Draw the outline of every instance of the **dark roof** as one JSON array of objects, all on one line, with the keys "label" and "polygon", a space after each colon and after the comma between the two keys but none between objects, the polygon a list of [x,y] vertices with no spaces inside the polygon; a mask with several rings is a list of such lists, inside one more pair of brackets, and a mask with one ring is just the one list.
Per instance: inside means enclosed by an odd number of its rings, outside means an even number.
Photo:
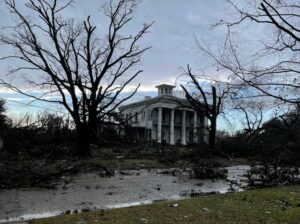
[{"label": "dark roof", "polygon": [[150,105],[157,102],[161,101],[164,102],[164,101],[167,102],[173,101],[178,103],[179,106],[186,107],[190,107],[190,103],[185,99],[184,99],[169,95],[160,95],[162,96],[157,96],[153,98],[149,99],[142,100],[137,102],[122,106],[119,107],[119,110],[124,110],[122,109],[136,107],[142,105]]},{"label": "dark roof", "polygon": [[156,88],[164,87],[175,88],[176,86],[165,84],[159,84],[161,85],[157,85]]}]

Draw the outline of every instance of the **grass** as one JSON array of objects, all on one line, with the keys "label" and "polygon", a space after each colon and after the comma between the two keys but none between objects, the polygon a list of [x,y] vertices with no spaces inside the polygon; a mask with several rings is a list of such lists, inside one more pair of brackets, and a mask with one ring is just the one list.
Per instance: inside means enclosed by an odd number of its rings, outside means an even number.
[{"label": "grass", "polygon": [[[300,185],[283,187],[247,191],[242,193],[231,193],[220,195],[214,195],[190,199],[174,202],[163,202],[140,206],[102,211],[96,211],[72,215],[65,215],[52,218],[36,220],[32,221],[32,224],[69,224],[73,223],[114,224],[138,224],[142,223],[169,224],[175,223],[190,224],[197,223],[210,224],[220,223],[224,224],[228,223],[232,224],[239,223],[243,224],[248,223],[254,224],[259,223],[276,223],[280,224],[287,223],[300,223]],[[178,204],[178,207],[170,207],[169,204]]]}]

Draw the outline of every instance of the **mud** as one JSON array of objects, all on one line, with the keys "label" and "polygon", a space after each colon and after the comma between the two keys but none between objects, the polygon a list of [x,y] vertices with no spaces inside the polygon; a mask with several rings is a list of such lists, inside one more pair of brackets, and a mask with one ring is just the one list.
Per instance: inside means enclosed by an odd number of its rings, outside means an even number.
[{"label": "mud", "polygon": [[4,223],[10,221],[21,221],[39,218],[54,216],[64,213],[74,213],[98,209],[106,209],[133,206],[152,203],[156,201],[173,200],[181,199],[192,196],[187,192],[196,192],[199,194],[212,192],[219,193],[225,193],[231,191],[243,191],[242,186],[247,186],[245,175],[250,168],[248,165],[238,165],[240,166],[226,167],[228,171],[228,176],[227,180],[204,180],[190,179],[189,171],[185,171],[173,169],[147,170],[138,170],[117,172],[115,176],[109,178],[103,177],[97,173],[84,173],[73,176],[72,181],[67,181],[63,179],[56,189],[43,189],[37,188],[2,190],[0,192],[0,223]]}]

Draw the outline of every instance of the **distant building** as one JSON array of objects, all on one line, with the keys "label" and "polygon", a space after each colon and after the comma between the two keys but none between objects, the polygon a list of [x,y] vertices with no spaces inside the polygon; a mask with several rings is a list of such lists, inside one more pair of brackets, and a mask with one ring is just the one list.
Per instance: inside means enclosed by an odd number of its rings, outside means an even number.
[{"label": "distant building", "polygon": [[164,84],[155,87],[158,89],[158,96],[152,98],[146,96],[144,100],[123,106],[122,105],[119,109],[123,118],[129,120],[129,124],[134,130],[135,140],[140,141],[156,141],[160,143],[164,142],[172,145],[177,144],[182,144],[182,145],[203,143],[207,141],[206,129],[208,125],[208,119],[201,113],[199,113],[192,109],[188,101],[177,97],[173,95],[173,90],[175,86]]}]

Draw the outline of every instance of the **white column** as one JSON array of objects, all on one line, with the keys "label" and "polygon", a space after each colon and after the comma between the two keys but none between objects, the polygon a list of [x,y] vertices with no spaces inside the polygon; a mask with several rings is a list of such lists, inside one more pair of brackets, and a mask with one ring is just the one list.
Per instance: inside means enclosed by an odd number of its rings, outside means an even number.
[{"label": "white column", "polygon": [[197,111],[194,111],[193,124],[193,143],[197,143],[198,138],[197,134],[198,136],[197,129],[198,129],[197,126]]},{"label": "white column", "polygon": [[182,132],[181,143],[182,145],[186,145],[186,111],[183,110],[182,113]]},{"label": "white column", "polygon": [[203,115],[204,117],[203,121],[204,119],[203,127],[204,125],[204,139],[203,139],[205,143],[209,144],[208,143],[209,134],[208,127],[209,129],[208,118],[207,117]]},{"label": "white column", "polygon": [[175,112],[174,109],[171,109],[170,125],[170,145],[174,145],[175,144],[174,137],[174,121],[175,115],[174,117]]},{"label": "white column", "polygon": [[162,135],[162,108],[158,108],[158,122],[157,137],[157,142],[160,143],[162,142],[162,137],[161,139]]}]

